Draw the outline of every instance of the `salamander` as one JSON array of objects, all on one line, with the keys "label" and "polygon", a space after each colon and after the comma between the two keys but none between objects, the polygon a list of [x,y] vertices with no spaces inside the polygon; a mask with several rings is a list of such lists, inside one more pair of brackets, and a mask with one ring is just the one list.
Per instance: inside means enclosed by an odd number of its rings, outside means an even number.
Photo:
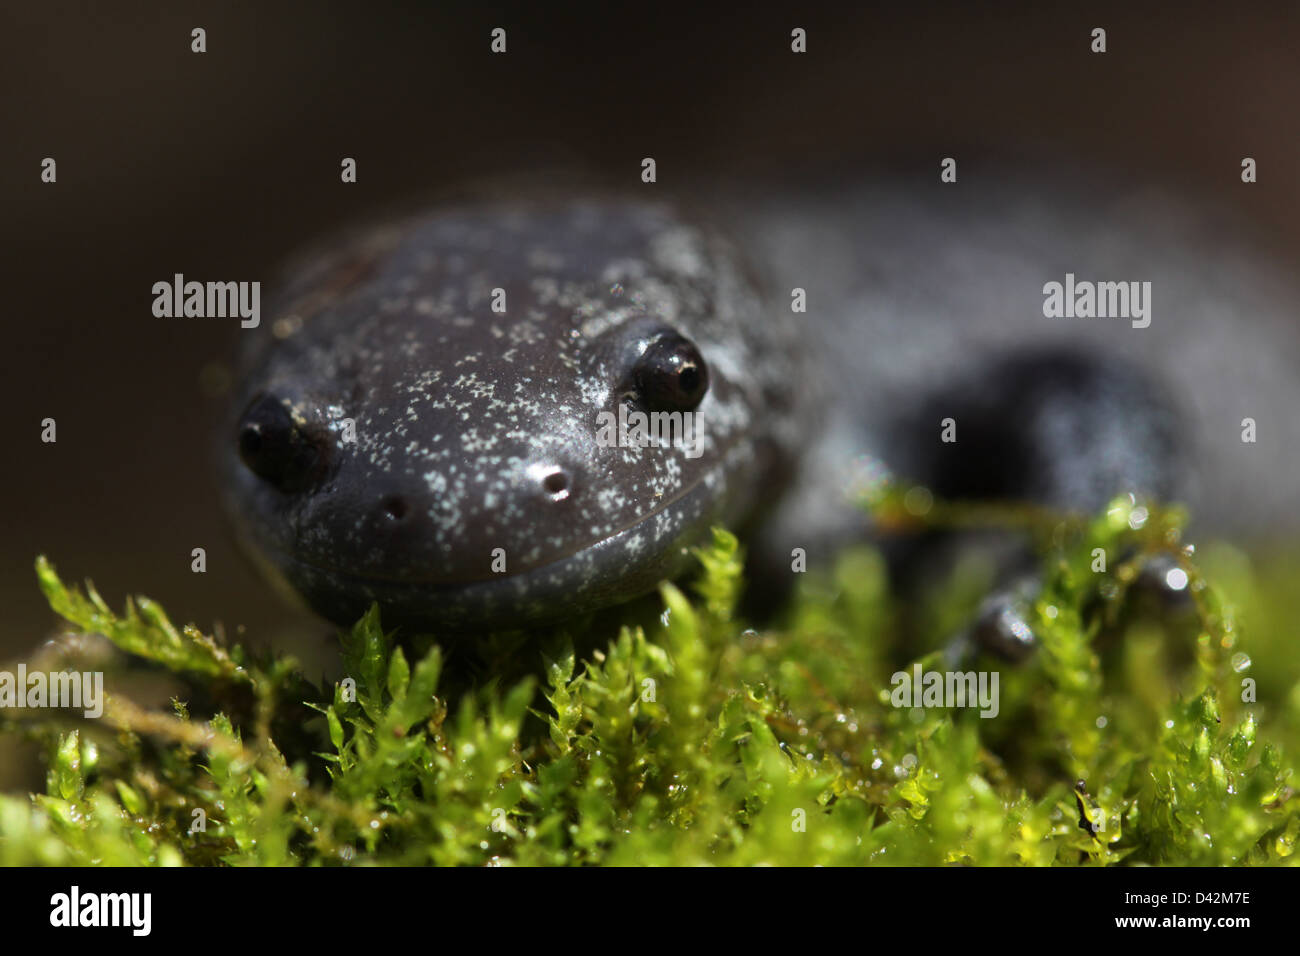
[{"label": "salamander", "polygon": [[[960,193],[876,183],[760,200],[737,192],[679,199],[561,194],[458,201],[334,241],[300,258],[269,305],[270,322],[244,333],[232,413],[223,433],[223,484],[242,537],[266,567],[326,619],[347,625],[378,601],[386,625],[448,633],[551,622],[640,596],[690,565],[689,549],[718,524],[747,530],[756,552],[781,562],[797,546],[816,556],[871,528],[849,494],[863,482],[898,473],[951,497],[1022,499],[1086,511],[1122,492],[1188,500],[1210,528],[1259,532],[1297,502],[1284,468],[1295,438],[1297,338],[1287,330],[1295,295],[1284,280],[1181,208],[1126,194],[1110,199],[1009,185]],[[1150,283],[1150,319],[1047,316],[1045,289],[1066,279]],[[600,426],[621,411],[696,415],[698,445],[610,443]],[[1255,419],[1268,442],[1242,443],[1244,418]]]},{"label": "salamander", "polygon": [[[312,259],[288,281],[269,334],[250,338],[241,373],[240,409],[227,456],[232,509],[257,551],[315,610],[337,622],[353,621],[375,600],[387,622],[419,627],[511,626],[583,612],[644,592],[682,569],[689,547],[713,524],[741,522],[795,454],[801,426],[798,330],[771,320],[754,276],[728,241],[657,204],[603,200],[466,204],[363,235]],[[696,449],[601,443],[596,418],[627,403],[645,412],[698,413],[703,424]]]}]

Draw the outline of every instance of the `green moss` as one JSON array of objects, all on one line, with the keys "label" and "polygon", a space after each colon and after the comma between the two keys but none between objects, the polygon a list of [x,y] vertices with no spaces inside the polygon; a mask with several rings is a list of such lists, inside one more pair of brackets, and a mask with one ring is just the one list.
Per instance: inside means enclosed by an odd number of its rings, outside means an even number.
[{"label": "green moss", "polygon": [[[442,653],[431,640],[394,643],[373,609],[342,639],[343,671],[356,686],[313,687],[288,658],[258,658],[189,627],[177,630],[155,603],[139,598],[118,617],[93,590],[67,588],[43,558],[36,564],[40,584],[55,611],[82,632],[103,634],[123,650],[178,675],[194,693],[166,714],[111,695],[102,718],[69,725],[67,711],[0,712],[5,729],[35,735],[49,747],[48,783],[41,796],[0,796],[0,864],[320,865],[384,864],[1240,864],[1300,862],[1300,801],[1288,784],[1300,741],[1300,664],[1289,646],[1294,557],[1253,568],[1243,555],[1221,545],[1204,553],[1208,576],[1181,543],[1182,514],[1153,508],[1144,522],[1124,498],[1090,523],[1018,511],[996,514],[933,505],[925,524],[1024,524],[1040,543],[1045,584],[1028,617],[1042,645],[1028,662],[1014,667],[987,660],[969,666],[1000,671],[1000,714],[983,720],[976,710],[891,707],[890,675],[918,660],[937,668],[940,640],[966,619],[988,582],[987,569],[962,564],[918,609],[898,606],[878,553],[861,547],[804,576],[776,627],[753,632],[734,616],[744,574],[735,538],[719,530],[701,559],[693,597],[664,584],[662,623],[650,633],[629,624],[580,656],[570,642],[497,637],[502,654],[529,656],[533,677],[470,682],[445,674]],[[1126,591],[1144,557],[1158,551],[1176,556],[1196,605],[1190,622],[1130,612]],[[876,502],[877,517],[900,526],[917,522],[896,494]],[[1243,680],[1259,670],[1258,702],[1243,701]],[[1112,562],[1105,575],[1091,570],[1096,547]]]}]

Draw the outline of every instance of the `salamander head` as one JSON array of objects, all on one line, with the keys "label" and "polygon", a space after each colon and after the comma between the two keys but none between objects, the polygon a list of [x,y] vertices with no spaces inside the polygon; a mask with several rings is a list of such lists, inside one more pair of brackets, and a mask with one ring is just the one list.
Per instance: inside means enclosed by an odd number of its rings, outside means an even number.
[{"label": "salamander head", "polygon": [[[715,240],[658,207],[637,204],[543,203],[458,208],[368,237],[310,261],[292,277],[268,332],[248,349],[226,454],[230,505],[254,547],[319,614],[349,624],[378,600],[385,623],[436,629],[515,625],[560,617],[641,594],[680,568],[683,552],[713,522],[732,520],[747,506],[736,477],[757,488],[771,455],[760,429],[770,390],[751,373],[764,367],[761,301],[729,252]],[[635,412],[687,413],[676,445],[639,447],[617,431],[621,419],[635,425]]]}]

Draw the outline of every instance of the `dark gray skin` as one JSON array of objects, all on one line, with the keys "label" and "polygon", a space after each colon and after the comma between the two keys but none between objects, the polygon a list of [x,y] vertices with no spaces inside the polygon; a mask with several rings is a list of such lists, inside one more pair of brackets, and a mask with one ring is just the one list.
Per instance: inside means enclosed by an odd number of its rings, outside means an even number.
[{"label": "dark gray skin", "polygon": [[[1300,292],[1293,277],[1263,249],[1252,248],[1235,221],[1145,190],[1087,187],[1083,176],[1065,173],[1058,179],[920,187],[881,182],[737,205],[733,225],[779,288],[808,288],[807,340],[818,368],[835,389],[781,516],[782,536],[816,543],[848,536],[835,490],[859,479],[869,452],[893,472],[928,482],[951,495],[1023,498],[1088,512],[1123,490],[1172,497],[1189,505],[1197,530],[1247,543],[1293,533],[1300,507],[1294,463],[1300,440]],[[1147,329],[1119,319],[1044,317],[1043,283],[1062,280],[1068,271],[1089,280],[1150,280],[1154,313]],[[940,418],[958,419],[958,444],[939,444]],[[1258,423],[1258,442],[1243,444],[1241,421],[1250,416]]]},{"label": "dark gray skin", "polygon": [[[239,417],[227,462],[231,509],[256,552],[319,613],[340,624],[354,621],[377,600],[386,624],[439,631],[524,625],[570,616],[625,600],[678,573],[711,524],[740,524],[795,454],[801,417],[794,414],[801,377],[793,323],[772,322],[768,302],[727,243],[654,204],[541,201],[462,206],[354,240],[308,261],[293,277],[241,360]],[[638,363],[656,343],[675,341],[684,335],[707,360],[707,387],[697,409],[705,424],[698,458],[671,447],[601,447],[597,413],[616,411],[623,400],[650,411],[637,382]],[[355,420],[356,443],[342,441],[341,421]],[[505,314],[492,311],[492,289],[505,290]],[[503,551],[505,573],[493,568]]]},{"label": "dark gray skin", "polygon": [[[1120,205],[1100,216],[1092,199],[1053,208],[1025,189],[988,190],[977,201],[879,186],[755,206],[714,197],[715,227],[705,228],[665,206],[621,199],[489,202],[452,206],[312,255],[293,275],[242,357],[227,479],[231,508],[257,554],[320,614],[347,625],[378,600],[386,625],[444,633],[529,625],[570,617],[645,593],[689,564],[686,551],[715,523],[744,528],[758,511],[771,511],[750,541],[758,564],[779,570],[798,546],[814,561],[869,528],[850,498],[866,477],[894,472],[927,483],[945,496],[1034,500],[1067,510],[1092,511],[1117,492],[1189,499],[1209,528],[1256,533],[1296,504],[1293,481],[1278,472],[1295,440],[1297,345],[1288,325],[1295,293],[1244,255],[1216,249],[1219,232],[1197,236],[1174,211]],[[693,344],[706,369],[703,455],[691,460],[678,448],[614,449],[597,444],[597,414],[626,402],[645,408],[637,364],[677,335]],[[1153,281],[1153,322],[1143,330],[1117,319],[1046,319],[1041,285],[1069,271],[1084,279]],[[1240,418],[1267,422],[1269,444],[1241,445]],[[958,444],[939,444],[940,419],[958,420]],[[789,295],[795,285],[808,290],[808,313],[791,313]],[[356,444],[341,442],[339,422],[355,420]],[[506,314],[490,310],[493,288],[506,291]],[[506,572],[492,570],[497,548],[505,550]]]}]

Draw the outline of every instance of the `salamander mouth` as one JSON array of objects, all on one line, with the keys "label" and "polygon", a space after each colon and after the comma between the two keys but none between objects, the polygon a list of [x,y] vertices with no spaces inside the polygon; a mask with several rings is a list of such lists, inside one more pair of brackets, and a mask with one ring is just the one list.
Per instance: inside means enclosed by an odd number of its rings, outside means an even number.
[{"label": "salamander mouth", "polygon": [[496,573],[450,576],[411,576],[372,574],[345,570],[339,567],[306,559],[292,552],[281,550],[280,554],[302,567],[359,583],[380,585],[387,584],[433,587],[437,588],[469,585],[491,581],[506,581],[532,574],[542,574],[549,568],[578,556],[629,538],[636,532],[673,507],[676,503],[696,490],[701,483],[697,481],[651,511],[607,535],[571,547],[553,555],[540,562]]},{"label": "salamander mouth", "polygon": [[263,541],[265,555],[276,571],[322,615],[341,624],[355,622],[374,601],[382,605],[385,621],[442,627],[448,624],[491,626],[539,622],[617,603],[653,589],[659,582],[679,574],[689,560],[688,546],[702,541],[712,525],[729,520],[732,502],[715,489],[728,487],[723,475],[742,466],[749,456],[750,442],[735,440],[720,450],[716,461],[689,484],[632,521],[602,537],[576,545],[536,563],[493,574],[453,577],[368,575],[310,559]]},{"label": "salamander mouth", "polygon": [[[393,575],[359,572],[334,564],[304,557],[301,553],[268,540],[262,543],[266,550],[302,569],[363,585],[417,586],[435,588],[451,588],[491,582],[502,582],[532,574],[543,574],[550,568],[586,553],[606,548],[620,541],[625,541],[686,499],[694,499],[704,485],[737,467],[737,458],[745,455],[752,444],[746,437],[737,436],[723,444],[716,451],[713,464],[700,472],[696,478],[656,504],[652,509],[605,535],[555,553],[538,562],[514,567],[498,573],[490,572],[472,575]],[[718,510],[719,503],[711,503],[713,510]]]},{"label": "salamander mouth", "polygon": [[688,546],[701,541],[711,525],[722,519],[722,502],[701,482],[694,482],[691,488],[620,530],[538,564],[489,577],[460,579],[380,578],[334,572],[291,557],[283,571],[317,612],[343,625],[357,620],[373,602],[380,605],[385,623],[434,629],[485,629],[540,624],[605,607],[653,590],[660,581],[677,576],[689,560]]}]

